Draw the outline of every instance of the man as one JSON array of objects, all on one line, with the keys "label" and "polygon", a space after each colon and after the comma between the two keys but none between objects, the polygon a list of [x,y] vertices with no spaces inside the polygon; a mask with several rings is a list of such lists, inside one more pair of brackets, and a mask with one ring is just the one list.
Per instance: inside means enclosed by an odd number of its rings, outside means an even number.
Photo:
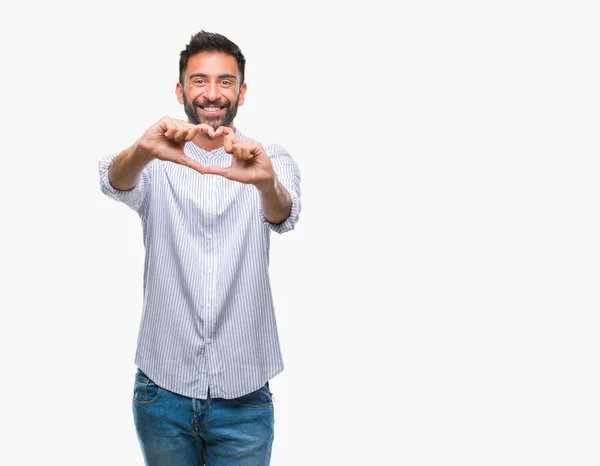
[{"label": "man", "polygon": [[273,406],[268,381],[283,370],[268,273],[270,230],[280,233],[294,229],[300,210],[300,173],[292,157],[279,145],[263,145],[243,135],[233,124],[239,105],[243,105],[248,85],[244,81],[245,59],[238,46],[222,35],[200,31],[180,54],[180,74],[176,89],[177,99],[184,107],[189,122],[165,117],[149,128],[129,149],[101,160],[99,166],[102,192],[134,209],[141,216],[145,249],[144,304],[135,362],[139,368],[135,378],[133,409],[138,436],[146,465],[269,465],[273,435]]}]

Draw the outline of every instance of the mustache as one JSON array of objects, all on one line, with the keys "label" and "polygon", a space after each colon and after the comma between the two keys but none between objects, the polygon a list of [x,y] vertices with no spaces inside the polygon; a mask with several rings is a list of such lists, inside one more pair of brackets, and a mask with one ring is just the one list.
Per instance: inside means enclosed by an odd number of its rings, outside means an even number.
[{"label": "mustache", "polygon": [[229,100],[225,99],[211,100],[203,99],[199,100],[197,99],[193,102],[195,106],[202,106],[200,107],[210,106],[223,107],[228,108],[231,106],[231,102]]}]

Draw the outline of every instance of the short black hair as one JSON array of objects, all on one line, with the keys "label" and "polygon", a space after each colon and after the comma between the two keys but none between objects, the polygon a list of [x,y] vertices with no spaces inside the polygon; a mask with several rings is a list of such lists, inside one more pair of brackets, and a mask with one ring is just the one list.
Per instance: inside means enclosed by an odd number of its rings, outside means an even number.
[{"label": "short black hair", "polygon": [[220,52],[232,56],[236,59],[239,73],[240,73],[240,86],[244,83],[245,73],[245,58],[240,49],[237,45],[223,35],[216,33],[212,33],[202,30],[192,36],[189,43],[184,50],[180,52],[179,71],[179,80],[182,85],[184,84],[184,76],[187,66],[189,58],[194,55],[203,52]]}]

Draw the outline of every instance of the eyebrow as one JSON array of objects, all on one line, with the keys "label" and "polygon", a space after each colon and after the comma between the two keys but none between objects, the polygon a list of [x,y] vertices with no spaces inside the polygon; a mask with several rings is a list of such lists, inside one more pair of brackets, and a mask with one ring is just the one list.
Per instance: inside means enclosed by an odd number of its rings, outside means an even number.
[{"label": "eyebrow", "polygon": [[[218,76],[219,79],[223,79],[225,78],[234,80],[238,80],[236,76],[231,74],[222,74]],[[197,77],[206,78],[210,77],[206,74],[200,73],[195,73],[191,75],[190,75],[188,79],[192,79]]]}]

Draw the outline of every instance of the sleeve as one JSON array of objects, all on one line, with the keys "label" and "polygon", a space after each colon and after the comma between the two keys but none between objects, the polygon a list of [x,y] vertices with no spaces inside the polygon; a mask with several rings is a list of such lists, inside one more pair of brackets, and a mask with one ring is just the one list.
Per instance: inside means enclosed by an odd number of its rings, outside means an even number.
[{"label": "sleeve", "polygon": [[272,230],[280,234],[288,231],[293,230],[299,218],[299,214],[301,210],[300,193],[300,186],[301,176],[299,167],[287,151],[282,147],[276,144],[273,144],[265,147],[265,151],[269,156],[278,180],[289,193],[292,200],[291,212],[287,219],[277,225],[268,221],[265,217],[261,209],[260,214],[262,221]]},{"label": "sleeve", "polygon": [[109,168],[112,162],[120,153],[115,153],[104,158],[99,161],[99,166],[100,184],[101,190],[104,194],[113,199],[124,203],[137,212],[140,213],[143,207],[145,201],[148,196],[153,162],[150,162],[143,170],[136,185],[132,188],[128,190],[120,190],[113,187],[110,183],[108,173]]}]

